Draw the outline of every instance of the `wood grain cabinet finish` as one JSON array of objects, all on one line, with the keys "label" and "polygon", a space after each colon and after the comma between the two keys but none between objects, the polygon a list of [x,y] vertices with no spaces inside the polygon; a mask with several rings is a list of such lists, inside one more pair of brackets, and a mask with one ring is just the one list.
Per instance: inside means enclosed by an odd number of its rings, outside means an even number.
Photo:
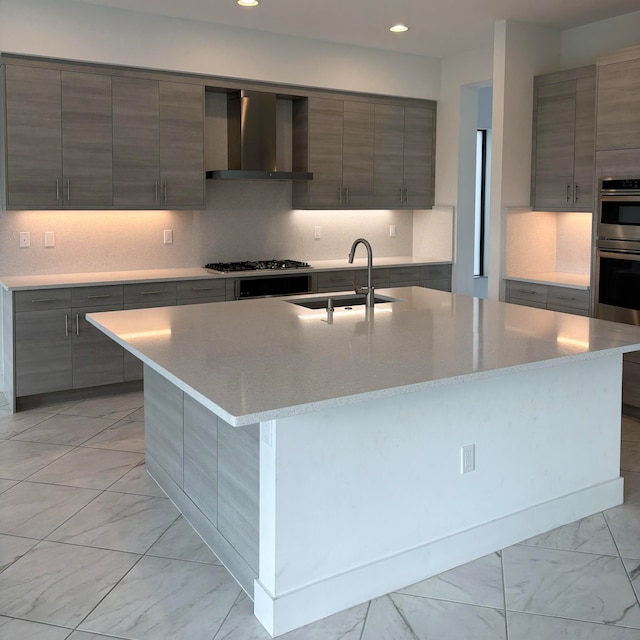
[{"label": "wood grain cabinet finish", "polygon": [[640,47],[634,47],[635,58],[599,65],[597,73],[597,84],[598,100],[596,150],[633,149],[640,149]]},{"label": "wood grain cabinet finish", "polygon": [[590,316],[590,291],[586,289],[577,289],[570,287],[506,280],[506,302],[578,315]]},{"label": "wood grain cabinet finish", "polygon": [[6,183],[3,205],[11,209],[53,209],[62,207],[62,144],[61,75],[60,71],[40,68],[6,65],[4,69],[4,85],[6,140],[5,145]]},{"label": "wood grain cabinet finish", "polygon": [[111,208],[113,203],[112,190],[112,134],[111,77],[103,75],[62,71],[61,75],[62,89],[62,131],[63,171],[62,200],[64,208]]},{"label": "wood grain cabinet finish", "polygon": [[452,268],[450,264],[443,264],[441,265],[424,265],[420,266],[420,286],[450,292],[451,290],[451,282]]},{"label": "wood grain cabinet finish", "polygon": [[[314,173],[314,180],[294,185],[294,206],[302,208],[372,209],[373,200],[374,105],[370,103],[345,100],[318,98],[309,98],[296,103],[296,109],[307,109],[303,116],[305,123],[302,133],[296,128],[295,137],[294,160],[297,166],[306,167]],[[308,157],[299,158],[298,150],[308,151]],[[306,134],[307,139],[299,142],[298,137]]]},{"label": "wood grain cabinet finish", "polygon": [[397,209],[423,209],[432,207],[434,195],[435,108],[404,107],[393,105],[375,104],[374,208]]},{"label": "wood grain cabinet finish", "polygon": [[534,81],[534,112],[532,162],[531,201],[533,209],[559,211],[574,210],[591,211],[593,206],[595,114],[595,65],[583,68],[536,77]]}]

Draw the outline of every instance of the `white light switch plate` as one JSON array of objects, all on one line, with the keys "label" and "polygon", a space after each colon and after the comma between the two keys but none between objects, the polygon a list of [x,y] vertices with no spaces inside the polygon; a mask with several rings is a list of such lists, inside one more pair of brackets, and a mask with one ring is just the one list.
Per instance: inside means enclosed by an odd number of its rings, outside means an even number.
[{"label": "white light switch plate", "polygon": [[173,242],[173,231],[170,229],[166,230],[164,230],[163,235],[164,240],[164,244],[172,244]]},{"label": "white light switch plate", "polygon": [[47,247],[54,247],[55,245],[55,235],[53,231],[48,231],[50,232],[44,232],[44,246]]},{"label": "white light switch plate", "polygon": [[30,232],[19,232],[19,247],[22,248],[26,248],[30,247]]}]

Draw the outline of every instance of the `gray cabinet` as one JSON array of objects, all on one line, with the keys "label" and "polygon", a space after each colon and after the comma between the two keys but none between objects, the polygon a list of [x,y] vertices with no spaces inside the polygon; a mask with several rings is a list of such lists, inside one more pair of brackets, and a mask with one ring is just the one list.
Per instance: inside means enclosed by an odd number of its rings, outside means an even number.
[{"label": "gray cabinet", "polygon": [[373,206],[373,141],[374,135],[373,104],[369,103],[335,99],[312,97],[294,102],[294,147],[293,164],[294,170],[314,172],[314,179],[306,182],[298,182],[293,185],[293,204],[295,208],[367,209]]},{"label": "gray cabinet", "polygon": [[6,64],[4,81],[6,134],[5,154],[6,174],[6,206],[11,209],[108,208],[112,207],[112,188],[111,165],[112,161],[111,82],[108,76]]},{"label": "gray cabinet", "polygon": [[578,315],[590,316],[590,290],[536,283],[506,280],[506,302]]},{"label": "gray cabinet", "polygon": [[561,211],[572,210],[591,211],[593,206],[595,111],[595,66],[583,68],[536,77],[534,81],[534,111],[532,163],[531,202],[534,209]]},{"label": "gray cabinet", "polygon": [[113,182],[115,208],[200,208],[204,206],[204,104],[203,87],[199,85],[122,77],[113,77],[113,85],[114,175]]},{"label": "gray cabinet", "polygon": [[622,51],[619,56],[612,54],[609,59],[598,60],[597,83],[598,100],[596,146],[596,150],[635,149],[640,148],[640,46]]},{"label": "gray cabinet", "polygon": [[450,264],[440,264],[438,265],[424,265],[420,266],[420,286],[445,291],[451,291],[451,276],[452,268]]},{"label": "gray cabinet", "polygon": [[416,209],[430,208],[433,204],[434,190],[435,108],[405,107],[395,105],[375,104],[374,208],[403,209],[401,208]]}]

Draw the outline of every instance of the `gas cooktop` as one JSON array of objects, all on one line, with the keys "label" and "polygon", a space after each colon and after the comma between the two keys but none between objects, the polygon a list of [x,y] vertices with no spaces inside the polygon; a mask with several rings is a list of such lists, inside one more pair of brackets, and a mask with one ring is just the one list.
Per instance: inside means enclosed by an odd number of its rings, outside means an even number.
[{"label": "gas cooktop", "polygon": [[260,270],[283,270],[290,269],[311,268],[309,264],[305,262],[287,259],[282,260],[278,259],[272,259],[274,260],[254,261],[227,262],[207,263],[204,268],[225,273]]}]

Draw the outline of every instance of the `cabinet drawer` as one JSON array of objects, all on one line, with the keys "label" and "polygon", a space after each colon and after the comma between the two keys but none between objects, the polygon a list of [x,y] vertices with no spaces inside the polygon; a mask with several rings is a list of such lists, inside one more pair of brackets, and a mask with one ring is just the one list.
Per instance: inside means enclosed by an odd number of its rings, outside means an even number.
[{"label": "cabinet drawer", "polygon": [[354,283],[363,279],[366,283],[366,271],[362,270],[345,269],[340,271],[320,272],[317,275],[317,285],[319,291],[327,291],[348,289],[352,289]]},{"label": "cabinet drawer", "polygon": [[396,283],[416,283],[420,281],[420,266],[411,266],[409,267],[398,267],[390,269],[390,282],[392,286]]},{"label": "cabinet drawer", "polygon": [[71,289],[67,288],[62,288],[58,289],[46,289],[22,291],[14,292],[15,312],[28,311],[37,311],[49,309],[58,309],[69,308],[71,305]]},{"label": "cabinet drawer", "polygon": [[564,287],[559,287],[552,286],[548,287],[547,302],[550,310],[552,305],[559,306],[588,311],[590,303],[590,295],[588,290],[583,290]]},{"label": "cabinet drawer", "polygon": [[451,265],[428,265],[420,267],[420,281],[435,279],[442,279],[451,277]]},{"label": "cabinet drawer", "polygon": [[508,281],[508,302],[521,301],[525,301],[538,303],[544,306],[547,302],[547,286],[535,283]]},{"label": "cabinet drawer", "polygon": [[451,283],[449,278],[443,278],[437,279],[425,280],[421,281],[419,286],[426,288],[434,289],[444,291],[451,292]]},{"label": "cabinet drawer", "polygon": [[116,305],[123,303],[123,285],[108,285],[106,286],[80,287],[72,289],[71,298],[71,303],[73,307]]},{"label": "cabinet drawer", "polygon": [[183,304],[185,300],[194,300],[200,298],[205,298],[220,297],[223,301],[225,297],[225,279],[218,279],[214,280],[199,280],[177,281],[177,300],[179,304]]},{"label": "cabinet drawer", "polygon": [[135,304],[144,306],[146,303],[159,302],[175,303],[177,289],[176,282],[155,282],[138,284],[124,285],[124,303],[127,305]]}]

